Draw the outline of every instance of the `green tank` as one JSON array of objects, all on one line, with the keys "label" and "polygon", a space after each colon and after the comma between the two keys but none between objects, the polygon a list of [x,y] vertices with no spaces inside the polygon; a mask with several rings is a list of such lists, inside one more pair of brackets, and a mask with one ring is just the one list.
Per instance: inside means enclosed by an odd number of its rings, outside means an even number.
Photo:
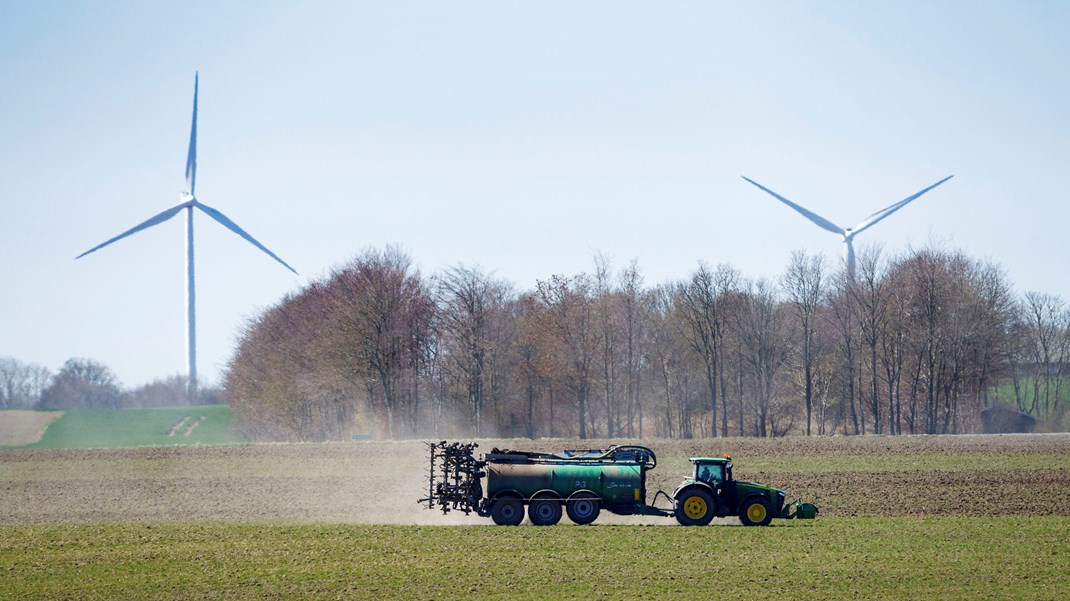
[{"label": "green tank", "polygon": [[567,500],[577,493],[590,492],[600,499],[605,507],[626,506],[646,503],[646,470],[652,468],[656,460],[652,451],[644,447],[615,447],[605,452],[586,452],[570,455],[568,451],[560,455],[503,452],[486,455],[487,485],[487,497],[492,500],[511,495],[527,501],[541,495]]}]

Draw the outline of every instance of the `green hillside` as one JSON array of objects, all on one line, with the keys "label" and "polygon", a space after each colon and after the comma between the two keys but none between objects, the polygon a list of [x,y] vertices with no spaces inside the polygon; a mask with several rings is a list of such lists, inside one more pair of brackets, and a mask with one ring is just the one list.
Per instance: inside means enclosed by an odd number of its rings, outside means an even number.
[{"label": "green hillside", "polygon": [[100,410],[73,409],[48,427],[40,441],[24,448],[85,448],[216,444],[225,444],[245,441],[231,432],[234,415],[226,404],[167,408]]}]

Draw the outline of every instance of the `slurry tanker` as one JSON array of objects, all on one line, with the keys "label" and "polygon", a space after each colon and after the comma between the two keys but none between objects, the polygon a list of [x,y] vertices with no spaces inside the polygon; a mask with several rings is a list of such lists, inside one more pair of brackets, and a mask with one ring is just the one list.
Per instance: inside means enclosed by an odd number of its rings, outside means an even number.
[{"label": "slurry tanker", "polygon": [[[690,457],[693,470],[670,495],[659,489],[648,502],[647,473],[658,465],[655,453],[647,447],[635,445],[613,445],[604,450],[567,450],[559,454],[496,449],[477,458],[475,443],[443,442],[429,444],[430,470],[427,497],[419,501],[431,509],[438,508],[445,514],[453,510],[490,518],[498,525],[520,525],[526,512],[531,524],[542,526],[555,525],[565,513],[575,524],[591,524],[605,510],[615,514],[673,517],[684,526],[708,525],[714,517],[737,516],[745,526],[766,526],[773,519],[814,519],[819,511],[815,505],[798,501],[786,504],[784,491],[765,485],[733,479],[731,457]],[[657,506],[658,498],[663,498],[662,506]]]}]

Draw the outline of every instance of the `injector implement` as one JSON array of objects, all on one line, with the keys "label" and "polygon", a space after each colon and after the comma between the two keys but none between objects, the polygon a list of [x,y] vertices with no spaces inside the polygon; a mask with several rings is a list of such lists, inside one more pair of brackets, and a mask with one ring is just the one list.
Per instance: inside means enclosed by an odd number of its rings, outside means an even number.
[{"label": "injector implement", "polygon": [[605,510],[618,515],[641,515],[673,517],[683,526],[708,525],[714,517],[737,517],[746,526],[765,526],[773,519],[814,519],[819,511],[815,505],[798,501],[785,504],[785,492],[772,487],[733,479],[731,457],[695,457],[690,459],[693,470],[670,495],[659,490],[648,501],[647,472],[656,468],[657,459],[653,450],[639,445],[613,445],[606,449],[568,450],[555,454],[538,452],[495,449],[476,458],[477,443],[428,443],[430,462],[427,497],[419,501],[431,509],[440,509],[444,514],[454,510],[491,518],[497,525],[520,525],[526,514],[533,525],[555,525],[565,513],[575,524],[591,524]]}]

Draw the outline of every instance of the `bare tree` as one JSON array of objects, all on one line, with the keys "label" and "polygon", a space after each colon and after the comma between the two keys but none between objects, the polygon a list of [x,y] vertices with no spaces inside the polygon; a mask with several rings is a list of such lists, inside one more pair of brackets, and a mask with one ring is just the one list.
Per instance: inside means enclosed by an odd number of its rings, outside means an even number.
[{"label": "bare tree", "polygon": [[[855,284],[853,277],[843,268],[834,279],[834,285],[830,288],[828,302],[830,306],[829,316],[831,324],[836,333],[837,344],[840,364],[836,371],[838,375],[838,386],[841,391],[837,410],[836,421],[843,429],[844,433],[858,434],[863,433],[856,405],[856,377],[858,373],[857,361],[858,353],[856,333],[858,329],[856,304],[852,302],[851,290]],[[848,431],[848,422],[853,429]]]},{"label": "bare tree", "polygon": [[597,341],[594,327],[593,302],[590,278],[583,274],[571,278],[555,275],[547,281],[538,281],[537,294],[540,301],[546,308],[548,320],[563,345],[566,369],[564,378],[572,392],[578,409],[578,435],[582,440],[588,437],[588,405],[591,383],[591,367],[595,357]]},{"label": "bare tree", "polygon": [[308,441],[338,438],[353,432],[368,432],[373,420],[358,403],[358,397],[364,397],[367,383],[356,376],[354,362],[340,357],[343,353],[338,350],[339,328],[336,321],[342,302],[341,286],[334,279],[323,282],[315,282],[297,294],[291,295],[247,324],[241,335],[236,353],[228,366],[224,382],[224,398],[239,418],[240,427],[246,435],[259,439]]},{"label": "bare tree", "polygon": [[658,434],[671,439],[679,435],[679,429],[673,426],[680,401],[675,392],[674,384],[681,362],[677,349],[676,327],[672,322],[674,312],[673,307],[673,292],[665,286],[659,286],[652,291],[651,296],[650,345],[651,365],[657,385],[653,387],[655,399],[659,397],[665,409],[654,422],[662,421]]},{"label": "bare tree", "polygon": [[739,274],[734,268],[721,264],[716,271],[711,271],[703,262],[687,282],[679,285],[676,291],[676,304],[682,323],[681,333],[691,346],[702,362],[705,382],[707,387],[711,437],[717,437],[719,377],[725,319],[722,304],[726,293],[738,285]]},{"label": "bare tree", "polygon": [[1008,333],[1012,327],[1009,287],[1000,271],[992,266],[974,261],[959,252],[949,252],[936,248],[927,248],[911,253],[893,264],[888,277],[894,287],[898,314],[894,320],[905,334],[902,343],[908,403],[903,419],[912,431],[934,434],[967,431],[967,421],[975,422],[991,374],[1001,369],[999,364],[1006,362],[1010,352]]},{"label": "bare tree", "polygon": [[817,339],[818,313],[825,296],[827,267],[824,256],[817,254],[810,256],[804,251],[794,251],[787,270],[781,279],[782,284],[800,327],[800,334],[802,349],[801,359],[804,379],[804,396],[806,416],[806,435],[810,436],[812,432],[814,385],[814,364],[818,353],[815,344]]},{"label": "bare tree", "polygon": [[42,393],[50,384],[52,377],[51,372],[45,367],[30,363],[23,363],[11,357],[1,357],[0,362],[0,409],[28,409],[33,407],[39,402]]},{"label": "bare tree", "polygon": [[880,362],[886,384],[888,415],[888,433],[893,435],[902,434],[903,415],[902,404],[902,388],[906,357],[908,352],[906,343],[907,331],[909,327],[909,290],[894,271],[889,270],[884,287],[886,291],[887,315],[883,330],[879,332],[880,346]]},{"label": "bare tree", "polygon": [[879,390],[878,349],[886,329],[889,312],[888,302],[884,293],[885,269],[879,246],[866,246],[859,255],[854,283],[849,289],[852,301],[856,308],[861,339],[867,351],[869,386],[868,390],[870,418],[872,422],[872,433],[877,434],[882,433],[881,396]]},{"label": "bare tree", "polygon": [[[523,294],[517,301],[518,314],[516,320],[517,329],[516,344],[516,352],[518,359],[516,376],[520,383],[524,405],[525,421],[525,436],[530,439],[534,439],[539,428],[536,419],[536,405],[541,396],[548,377],[545,373],[544,362],[540,359],[548,355],[543,355],[543,347],[540,335],[542,330],[538,313],[539,308],[536,299],[530,294]],[[546,420],[552,437],[552,416]],[[552,415],[552,406],[548,410]]]},{"label": "bare tree", "polygon": [[95,360],[82,358],[72,358],[66,362],[46,389],[42,391],[40,400],[37,407],[43,409],[62,409],[75,408],[98,409],[116,409],[121,407],[121,389],[118,381],[113,372],[105,365]]},{"label": "bare tree", "polygon": [[1026,346],[1032,366],[1032,397],[1028,412],[1045,417],[1051,415],[1058,398],[1053,393],[1061,382],[1066,363],[1065,351],[1066,347],[1066,333],[1070,324],[1070,317],[1063,300],[1057,296],[1036,292],[1027,292],[1019,310],[1026,325],[1025,332],[1027,339]]},{"label": "bare tree", "polygon": [[447,370],[462,382],[473,418],[475,436],[485,436],[483,419],[488,387],[492,389],[489,396],[493,399],[493,366],[502,364],[501,356],[505,351],[501,336],[511,292],[508,284],[494,279],[480,269],[459,266],[450,268],[434,280],[437,292],[438,308],[439,338],[445,349]]},{"label": "bare tree", "polygon": [[755,435],[765,437],[770,435],[770,407],[776,393],[776,376],[787,360],[790,352],[790,343],[787,331],[784,310],[780,307],[773,284],[761,280],[749,286],[744,296],[746,300],[738,319],[738,327],[742,345],[743,359],[750,370],[756,402],[754,406]]},{"label": "bare tree", "polygon": [[[650,318],[650,295],[643,291],[643,280],[637,261],[633,259],[619,276],[620,299],[619,304],[623,320],[625,352],[626,392],[626,435],[630,437],[637,436],[643,439],[643,409],[641,389],[646,328]],[[635,426],[638,421],[637,432]]]},{"label": "bare tree", "polygon": [[[122,403],[125,408],[144,407],[171,407],[188,405],[190,401],[186,375],[177,374],[166,378],[158,379],[124,393]],[[198,382],[197,395],[194,400],[199,401],[206,393],[211,395],[213,389],[204,382]]]},{"label": "bare tree", "polygon": [[980,409],[989,405],[989,391],[998,380],[998,376],[1006,371],[1011,360],[1014,343],[1011,336],[1016,303],[1011,286],[1003,269],[989,261],[974,264],[970,279],[973,292],[970,296],[968,310],[972,318],[972,331],[967,348],[967,355],[970,362],[969,374],[973,379],[971,384],[974,393],[973,408],[979,414]]},{"label": "bare tree", "polygon": [[618,358],[619,316],[615,293],[611,280],[611,263],[609,258],[601,254],[595,254],[594,298],[597,333],[599,341],[598,349],[601,366],[601,379],[606,426],[606,436],[611,438],[617,435],[619,418],[618,397]]},{"label": "bare tree", "polygon": [[410,432],[415,431],[419,405],[417,378],[426,358],[427,343],[431,335],[431,323],[434,307],[430,294],[409,256],[396,247],[390,247],[385,252],[367,251],[349,264],[336,276],[341,288],[343,303],[339,324],[346,356],[355,360],[358,371],[376,383],[385,415],[389,437],[396,438],[401,432],[402,420]]}]

